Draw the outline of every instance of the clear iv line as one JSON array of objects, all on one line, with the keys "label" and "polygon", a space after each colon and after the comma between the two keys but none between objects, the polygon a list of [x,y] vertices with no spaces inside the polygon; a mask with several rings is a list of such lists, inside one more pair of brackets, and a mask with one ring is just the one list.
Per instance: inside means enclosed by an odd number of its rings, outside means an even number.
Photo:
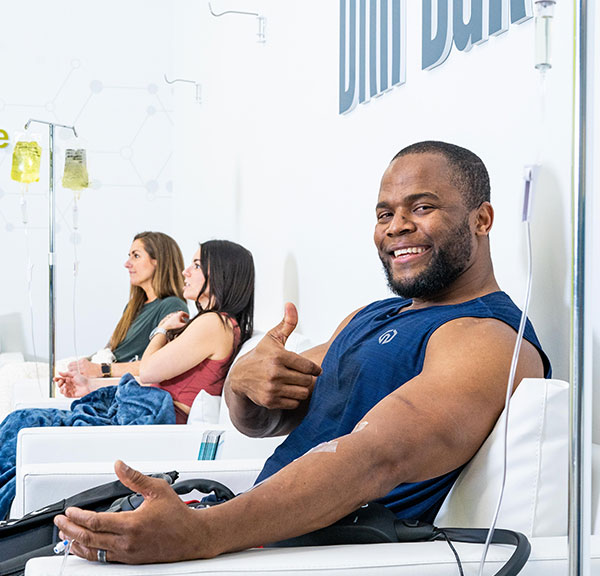
[{"label": "clear iv line", "polygon": [[539,73],[539,95],[540,107],[539,105],[540,112],[539,129],[537,134],[536,151],[536,164],[541,165],[542,163],[545,140],[545,131],[547,111],[546,110],[547,106],[546,91],[546,71],[540,68]]},{"label": "clear iv line", "polygon": [[77,320],[76,307],[77,285],[77,280],[79,269],[79,265],[76,242],[74,240],[73,245],[74,254],[73,271],[73,292],[72,303],[73,341],[74,351],[78,373],[81,375],[81,372],[79,364],[79,355],[77,345]]},{"label": "clear iv line", "polygon": [[[499,496],[491,525],[489,530],[478,570],[478,576],[482,576],[486,557],[495,528],[505,489],[507,466],[508,419],[511,395],[514,388],[514,379],[528,311],[531,292],[532,276],[532,252],[530,227],[531,211],[531,196],[523,210],[527,245],[527,284],[525,301],[512,360],[505,403],[503,459],[502,481]],[[529,195],[533,194],[536,176],[536,168],[542,165],[544,146],[546,138],[544,131],[546,124],[546,71],[552,67],[548,58],[543,62],[536,62],[536,68],[539,73],[539,103],[540,117],[536,145],[536,161],[537,167],[529,167],[531,170],[529,178]],[[551,0],[544,5],[542,9],[549,8],[549,16],[553,16],[553,7],[555,2]],[[546,46],[549,46],[550,38],[545,38]],[[549,28],[545,27],[545,33],[549,35]]]},{"label": "clear iv line", "polygon": [[37,354],[35,342],[34,327],[33,299],[32,296],[32,279],[33,265],[31,261],[30,239],[28,226],[27,205],[25,199],[25,191],[27,187],[25,184],[22,184],[21,191],[21,197],[22,219],[24,227],[26,242],[27,276],[27,288],[29,308],[30,318],[30,326],[32,347],[35,369],[38,388],[43,396],[42,388],[37,359]]},{"label": "clear iv line", "polygon": [[64,572],[66,565],[70,552],[74,540],[67,540],[63,550],[64,552],[63,560],[62,560],[58,575],[56,576],[62,576]]},{"label": "clear iv line", "polygon": [[78,238],[75,236],[78,235],[79,221],[78,201],[77,192],[75,192],[73,199],[73,208],[72,212],[73,224],[73,285],[72,308],[73,342],[74,353],[78,373],[81,377],[81,369],[79,363],[79,356],[77,344],[77,311],[76,307],[77,289],[77,282],[79,270],[79,264],[77,246]]},{"label": "clear iv line", "polygon": [[497,520],[502,502],[506,483],[507,465],[508,421],[510,401],[514,387],[514,383],[517,365],[525,328],[529,306],[531,292],[532,278],[532,251],[529,219],[524,222],[525,226],[527,245],[527,283],[524,307],[522,313],[512,358],[506,394],[504,415],[503,446],[503,459],[502,478],[500,491],[492,522],[487,536],[478,571],[478,576],[482,576],[485,562],[490,543],[496,526]]}]

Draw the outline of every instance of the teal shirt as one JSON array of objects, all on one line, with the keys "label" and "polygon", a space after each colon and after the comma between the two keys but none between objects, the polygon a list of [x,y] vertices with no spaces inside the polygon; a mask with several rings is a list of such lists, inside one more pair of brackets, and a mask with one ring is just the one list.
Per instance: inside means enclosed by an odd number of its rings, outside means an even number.
[{"label": "teal shirt", "polygon": [[140,360],[149,342],[149,336],[151,332],[167,314],[179,311],[189,312],[185,301],[175,296],[170,296],[163,299],[157,299],[144,305],[137,316],[132,323],[124,339],[113,352],[116,358],[115,362],[128,362],[136,360]]}]

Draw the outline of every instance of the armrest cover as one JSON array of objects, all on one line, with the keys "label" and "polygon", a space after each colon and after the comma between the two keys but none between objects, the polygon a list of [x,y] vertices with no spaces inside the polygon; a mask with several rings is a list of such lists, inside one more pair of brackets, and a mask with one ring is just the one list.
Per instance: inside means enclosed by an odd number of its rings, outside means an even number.
[{"label": "armrest cover", "polygon": [[189,425],[162,425],[87,427],[29,428],[20,431],[17,442],[17,474],[20,467],[34,463],[113,461],[117,459],[142,461],[165,460],[197,460],[203,431],[219,428],[224,431],[222,443],[217,454],[218,459],[265,458],[271,455],[276,446],[282,441],[284,437],[257,439],[246,437],[234,428],[203,424],[191,424]]},{"label": "armrest cover", "polygon": [[[20,517],[27,513],[92,487],[116,480],[113,461],[88,463],[61,463],[31,464],[20,469],[16,485],[16,496],[12,507],[10,516],[14,518]],[[128,460],[129,465],[147,474],[175,470],[179,472],[181,480],[196,478],[207,478],[219,481],[227,486],[235,493],[243,492],[252,486],[264,463],[264,459],[245,459],[241,460],[224,460],[206,461],[186,460],[150,461]]]},{"label": "armrest cover", "polygon": [[[568,415],[569,385],[561,380],[524,379],[512,396],[509,414],[506,487],[497,526],[520,531],[529,536],[563,536],[567,534],[568,458]],[[504,441],[504,411],[491,434],[458,478],[435,522],[439,526],[458,526],[473,527],[488,526],[491,522],[501,487]]]}]

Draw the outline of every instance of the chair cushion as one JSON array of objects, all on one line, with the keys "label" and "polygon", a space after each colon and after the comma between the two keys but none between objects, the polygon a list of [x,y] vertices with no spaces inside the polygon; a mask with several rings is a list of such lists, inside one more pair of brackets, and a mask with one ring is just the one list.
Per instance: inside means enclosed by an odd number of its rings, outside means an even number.
[{"label": "chair cushion", "polygon": [[199,423],[204,423],[215,424],[219,421],[219,417],[221,402],[221,396],[214,396],[208,393],[204,390],[201,390],[195,398],[189,413],[187,422],[188,424]]},{"label": "chair cushion", "polygon": [[[507,453],[508,462],[505,492],[496,526],[520,531],[529,536],[561,536],[567,533],[568,469],[568,383],[559,380],[524,379],[514,393],[510,404]],[[490,435],[459,477],[435,521],[438,526],[459,526],[486,527],[491,523],[497,503],[502,477],[504,438],[504,412]]]}]

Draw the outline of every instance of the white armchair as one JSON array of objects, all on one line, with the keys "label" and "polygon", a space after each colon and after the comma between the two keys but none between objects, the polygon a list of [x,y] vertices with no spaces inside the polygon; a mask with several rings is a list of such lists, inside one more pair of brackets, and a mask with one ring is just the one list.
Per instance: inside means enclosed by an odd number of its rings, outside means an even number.
[{"label": "white armchair", "polygon": [[[250,483],[254,481],[266,457],[270,455],[283,438],[251,439],[238,432],[231,423],[226,405],[220,398],[201,392],[193,404],[187,425],[181,425],[32,428],[20,430],[17,442],[16,495],[10,513],[10,517],[18,517],[67,496],[113,479],[112,463],[118,458],[134,465],[139,463],[143,471],[153,471],[164,466],[197,476],[202,467],[198,460],[203,432],[214,429],[224,431],[215,458],[222,460],[245,460],[247,469],[256,471]],[[71,400],[62,397],[54,399],[40,399],[17,402],[14,408],[40,407],[69,408]],[[293,333],[285,344],[288,349],[299,352],[312,346],[310,340],[298,333]],[[255,331],[253,337],[244,344],[238,357],[251,350],[265,334]]]},{"label": "white armchair", "polygon": [[[498,526],[522,531],[531,539],[532,553],[522,575],[566,576],[568,569],[566,532],[567,528],[568,384],[554,380],[529,379],[523,381],[514,395],[509,416],[508,467],[506,491]],[[455,559],[444,542],[413,543],[249,550],[208,560],[143,566],[105,565],[70,557],[64,575],[103,576],[124,575],[159,575],[164,576],[242,574],[277,576],[332,575],[353,574],[358,575],[433,576],[457,573]],[[488,525],[496,502],[502,447],[501,419],[493,432],[460,477],[435,521],[438,526],[469,526],[484,527]],[[26,576],[48,576],[58,574],[61,558],[38,558],[27,563]],[[476,574],[483,545],[456,544],[466,574]],[[484,574],[494,574],[511,553],[512,548],[492,545]],[[594,467],[593,522],[598,525],[599,448],[594,448]],[[600,536],[592,535],[590,547],[592,574],[600,573]],[[216,469],[232,461],[198,462],[197,475],[209,477],[222,472]]]},{"label": "white armchair", "polygon": [[[227,475],[225,481],[219,477],[213,478],[226,483],[236,482],[234,489],[240,491],[253,483],[265,460],[284,438],[250,439],[231,426],[189,424],[162,426],[128,426],[27,429],[20,432],[17,445],[16,494],[10,516],[17,518],[31,511],[86,489],[115,479],[113,464],[117,458],[146,472],[177,470],[186,478],[202,476],[206,473],[221,470]],[[210,429],[224,430],[216,456],[217,460],[197,460],[203,432]],[[235,469],[245,473],[243,482],[230,476]]]}]

